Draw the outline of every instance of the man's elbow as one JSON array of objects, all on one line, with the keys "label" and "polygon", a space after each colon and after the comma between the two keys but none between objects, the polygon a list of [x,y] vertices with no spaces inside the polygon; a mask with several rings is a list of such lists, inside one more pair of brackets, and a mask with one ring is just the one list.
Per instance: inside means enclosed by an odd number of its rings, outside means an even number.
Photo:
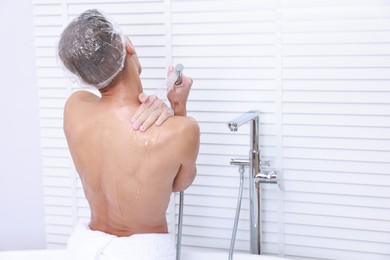
[{"label": "man's elbow", "polygon": [[191,174],[190,174],[181,180],[175,180],[173,184],[172,191],[175,192],[180,192],[185,190],[191,186],[196,176],[197,170],[195,165],[194,169]]}]

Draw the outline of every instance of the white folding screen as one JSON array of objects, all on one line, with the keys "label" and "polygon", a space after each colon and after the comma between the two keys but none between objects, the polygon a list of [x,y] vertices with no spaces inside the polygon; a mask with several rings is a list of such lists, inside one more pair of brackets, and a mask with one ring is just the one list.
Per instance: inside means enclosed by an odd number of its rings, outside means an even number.
[{"label": "white folding screen", "polygon": [[[230,132],[226,123],[240,114],[249,110],[258,109],[262,111],[261,139],[265,141],[262,147],[264,155],[275,156],[274,140],[275,110],[275,57],[276,49],[275,18],[277,1],[171,1],[172,63],[182,62],[187,68],[187,72],[195,79],[188,106],[191,115],[199,121],[202,133],[199,157],[197,162],[198,174],[193,186],[186,192],[185,199],[183,238],[183,246],[190,247],[225,250],[229,248],[237,197],[239,180],[238,168],[229,166],[230,158],[248,157],[249,137],[249,128],[246,126],[237,133]],[[265,196],[268,200],[265,205],[265,241],[266,251],[273,253],[277,252],[277,240],[275,236],[277,229],[276,212],[274,191],[266,189]],[[249,251],[248,197],[246,192],[243,202],[243,207],[236,244],[238,250]]]},{"label": "white folding screen", "polygon": [[[236,134],[229,131],[226,122],[244,112],[255,109],[261,110],[260,127],[261,156],[277,168],[282,180],[282,191],[275,185],[263,185],[264,249],[266,254],[279,254],[298,259],[390,259],[390,5],[390,1],[380,0],[298,0],[188,1],[172,0],[150,1],[58,0],[54,1],[34,0],[34,18],[37,72],[42,136],[46,227],[48,248],[63,248],[74,225],[79,221],[88,221],[89,209],[68,151],[62,128],[63,105],[67,97],[78,88],[64,79],[55,59],[55,43],[64,25],[85,9],[99,8],[112,16],[135,45],[143,67],[142,80],[145,92],[152,94],[163,82],[168,64],[184,63],[186,73],[195,80],[188,104],[189,114],[197,119],[201,128],[201,147],[197,163],[198,175],[192,187],[185,192],[183,248],[195,250],[227,250],[229,246],[239,184],[238,169],[229,165],[230,158],[249,156],[249,127],[243,125]],[[245,188],[236,246],[238,251],[247,251],[249,247],[248,192]],[[167,213],[170,230],[174,232],[178,209],[178,196],[174,195]]]},{"label": "white folding screen", "polygon": [[327,1],[283,0],[282,25],[283,60],[282,64],[283,98],[282,117],[283,133],[283,169],[285,182],[284,209],[285,250],[287,255],[292,255],[330,259],[390,259],[390,80],[390,1]]}]

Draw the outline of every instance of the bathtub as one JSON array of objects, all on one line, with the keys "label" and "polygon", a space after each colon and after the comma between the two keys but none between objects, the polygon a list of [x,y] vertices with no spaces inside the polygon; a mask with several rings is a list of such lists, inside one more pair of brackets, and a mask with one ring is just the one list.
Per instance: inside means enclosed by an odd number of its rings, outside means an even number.
[{"label": "bathtub", "polygon": [[[61,250],[34,250],[32,251],[16,251],[0,252],[0,260],[65,260],[65,251]],[[181,257],[182,260],[228,260],[228,253],[206,252],[183,251]],[[242,254],[238,253],[233,255],[233,260],[283,260],[288,258],[283,258],[263,255],[259,256],[258,255]]]}]

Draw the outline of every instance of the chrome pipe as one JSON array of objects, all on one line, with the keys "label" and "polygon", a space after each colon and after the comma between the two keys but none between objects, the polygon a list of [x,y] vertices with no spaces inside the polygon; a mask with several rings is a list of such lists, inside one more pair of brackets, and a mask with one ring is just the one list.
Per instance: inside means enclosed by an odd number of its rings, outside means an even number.
[{"label": "chrome pipe", "polygon": [[237,131],[240,126],[250,121],[250,140],[249,163],[250,168],[249,187],[249,194],[250,226],[250,252],[253,254],[261,254],[261,232],[260,228],[261,218],[261,210],[260,206],[261,198],[261,186],[256,182],[254,177],[260,172],[260,164],[259,141],[259,119],[260,111],[248,111],[227,123],[230,130],[234,132]]},{"label": "chrome pipe", "polygon": [[183,217],[184,199],[184,192],[182,191],[180,193],[179,206],[179,210],[178,229],[177,237],[176,252],[176,260],[180,260],[181,252],[181,241],[182,235]]},{"label": "chrome pipe", "polygon": [[261,219],[261,185],[255,182],[255,177],[260,171],[260,164],[259,141],[259,118],[257,113],[257,116],[253,117],[250,122],[250,164],[251,172],[249,180],[249,189],[250,197],[249,195],[250,205],[250,239],[251,243],[250,246],[250,252],[253,254],[262,255]]}]

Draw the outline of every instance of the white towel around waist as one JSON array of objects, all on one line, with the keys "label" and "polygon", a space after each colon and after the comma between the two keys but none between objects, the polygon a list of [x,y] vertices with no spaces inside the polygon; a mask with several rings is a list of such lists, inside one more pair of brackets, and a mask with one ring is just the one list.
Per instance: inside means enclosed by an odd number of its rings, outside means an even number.
[{"label": "white towel around waist", "polygon": [[87,224],[81,223],[76,226],[76,227],[68,242],[67,252],[70,260],[174,260],[176,252],[174,235],[170,234],[151,233],[145,234],[137,234],[127,237],[119,237],[102,232],[91,230]]}]

